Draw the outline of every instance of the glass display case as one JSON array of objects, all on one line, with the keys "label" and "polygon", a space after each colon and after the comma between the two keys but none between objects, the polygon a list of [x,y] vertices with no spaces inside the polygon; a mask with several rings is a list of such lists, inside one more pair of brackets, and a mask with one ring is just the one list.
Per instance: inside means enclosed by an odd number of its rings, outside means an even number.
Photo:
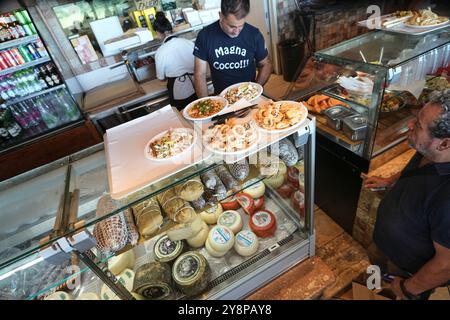
[{"label": "glass display case", "polygon": [[238,299],[246,296],[292,266],[314,254],[315,238],[313,225],[315,152],[315,118],[309,118],[300,128],[276,137],[270,144],[246,153],[233,163],[226,163],[222,156],[210,157],[193,165],[187,164],[183,170],[165,177],[117,200],[112,200],[109,186],[106,154],[103,143],[0,183],[0,299],[175,299]]},{"label": "glass display case", "polygon": [[317,127],[320,134],[363,160],[366,164],[363,171],[367,171],[371,159],[405,140],[408,129],[407,124],[424,101],[420,98],[423,93],[434,89],[429,87],[430,81],[441,67],[450,65],[450,31],[448,27],[420,36],[416,36],[379,31],[373,31],[315,53],[313,58],[308,61],[296,80],[291,85],[285,98],[302,101],[317,118]]}]

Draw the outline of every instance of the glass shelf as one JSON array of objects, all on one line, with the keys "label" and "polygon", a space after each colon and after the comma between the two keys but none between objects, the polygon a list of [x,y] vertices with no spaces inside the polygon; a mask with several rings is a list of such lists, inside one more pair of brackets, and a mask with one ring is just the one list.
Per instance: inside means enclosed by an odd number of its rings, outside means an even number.
[{"label": "glass shelf", "polygon": [[38,96],[53,92],[54,91],[61,89],[66,88],[66,84],[62,84],[51,88],[50,88],[37,92],[18,98],[7,100],[5,104],[8,106],[11,105],[13,105],[26,100],[31,99]]},{"label": "glass shelf", "polygon": [[9,48],[21,46],[26,44],[30,43],[39,39],[39,36],[37,35],[30,35],[32,36],[28,36],[21,38],[17,39],[1,43],[0,44],[0,50],[8,49]]},{"label": "glass shelf", "polygon": [[48,57],[44,57],[33,61],[17,66],[6,69],[0,71],[0,76],[1,76],[19,71],[24,69],[29,68],[51,61],[52,60]]}]

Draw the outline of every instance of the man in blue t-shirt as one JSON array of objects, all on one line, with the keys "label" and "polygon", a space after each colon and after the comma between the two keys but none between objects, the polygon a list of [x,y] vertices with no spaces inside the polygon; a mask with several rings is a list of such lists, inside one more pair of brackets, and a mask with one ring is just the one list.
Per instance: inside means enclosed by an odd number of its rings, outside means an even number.
[{"label": "man in blue t-shirt", "polygon": [[[220,20],[206,27],[199,33],[194,47],[195,63],[195,68],[194,75],[196,92],[199,98],[208,96],[206,80],[207,64],[210,66],[212,80],[216,94],[218,94],[223,90],[229,86],[241,82],[251,81],[264,85],[267,81],[272,71],[272,66],[262,34],[258,29],[245,22],[245,19],[249,12],[250,8],[249,0],[221,0],[221,7]],[[256,70],[257,66],[259,71],[256,77]]]}]

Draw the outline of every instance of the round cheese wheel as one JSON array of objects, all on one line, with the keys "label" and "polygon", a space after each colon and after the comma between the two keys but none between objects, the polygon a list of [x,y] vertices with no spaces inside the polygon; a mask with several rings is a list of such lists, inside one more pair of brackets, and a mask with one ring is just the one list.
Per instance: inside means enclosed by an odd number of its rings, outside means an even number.
[{"label": "round cheese wheel", "polygon": [[141,295],[134,292],[131,292],[131,295],[137,300],[146,300],[145,297],[141,296]]},{"label": "round cheese wheel", "polygon": [[263,180],[266,185],[275,189],[279,188],[284,182],[285,180],[285,176],[280,174],[279,174],[272,176]]},{"label": "round cheese wheel", "polygon": [[211,246],[209,242],[209,239],[207,239],[205,243],[205,248],[208,253],[213,257],[217,257],[218,258],[224,256],[228,251],[219,252],[219,251],[214,250]]},{"label": "round cheese wheel", "polygon": [[171,268],[169,264],[160,262],[153,262],[151,263],[147,263],[139,267],[136,272],[133,287],[133,291],[147,299],[154,300],[169,299],[173,293],[171,273]]},{"label": "round cheese wheel", "polygon": [[154,245],[153,250],[154,260],[161,262],[170,262],[174,260],[183,252],[184,248],[184,242],[181,240],[177,241],[173,241],[169,238],[167,234],[165,234],[158,238]]},{"label": "round cheese wheel", "polygon": [[[124,271],[117,276],[118,281],[129,291],[131,292],[133,288],[133,283],[135,275],[133,271],[129,269],[125,269]],[[105,284],[104,284],[101,289],[101,296],[100,296],[102,300],[119,300],[120,298]]]},{"label": "round cheese wheel", "polygon": [[242,207],[245,213],[249,215],[253,214],[254,210],[254,202],[253,198],[249,195],[245,193],[240,193],[236,195],[236,197],[240,206]]},{"label": "round cheese wheel", "polygon": [[208,237],[209,232],[209,228],[207,224],[204,221],[203,224],[201,231],[195,236],[191,238],[187,239],[187,243],[193,248],[198,248],[203,247]]},{"label": "round cheese wheel", "polygon": [[276,219],[274,215],[270,211],[266,210],[261,210],[252,215],[249,224],[251,229],[257,236],[262,238],[271,236],[275,233],[276,227]]},{"label": "round cheese wheel", "polygon": [[133,268],[133,267],[135,263],[135,255],[133,249],[132,249],[113,257],[108,261],[108,268],[111,272],[113,274],[116,276],[120,274],[122,272],[127,268]]},{"label": "round cheese wheel", "polygon": [[207,286],[209,282],[211,274],[208,262],[203,255],[198,252],[190,251],[180,256],[175,262],[172,269],[172,277],[179,290],[188,296],[194,296],[202,292]]},{"label": "round cheese wheel", "polygon": [[221,216],[219,218],[217,222],[217,225],[228,227],[234,234],[238,233],[242,228],[243,226],[243,222],[241,216],[237,211],[232,210],[228,210],[224,212],[223,212]]},{"label": "round cheese wheel", "polygon": [[213,206],[207,209],[200,213],[200,216],[202,220],[208,224],[216,224],[217,222],[218,217],[222,214],[223,210],[222,206],[219,202]]},{"label": "round cheese wheel", "polygon": [[223,210],[235,210],[239,209],[240,206],[236,198],[236,196],[231,196],[233,197],[230,197],[221,202],[221,203]]},{"label": "round cheese wheel", "polygon": [[254,210],[255,212],[259,210],[264,209],[265,200],[264,196],[254,200]]},{"label": "round cheese wheel", "polygon": [[287,178],[289,182],[291,182],[298,190],[299,184],[299,171],[298,169],[294,167],[290,167],[287,171]]},{"label": "round cheese wheel", "polygon": [[263,182],[256,178],[250,180],[243,185],[244,190],[242,191],[247,194],[249,194],[254,200],[263,196],[265,192],[265,186]]},{"label": "round cheese wheel", "polygon": [[214,226],[210,231],[208,237],[209,243],[212,249],[219,252],[227,252],[233,247],[234,243],[234,235],[232,231],[228,227],[224,226]]},{"label": "round cheese wheel", "polygon": [[80,295],[75,299],[78,300],[100,300],[99,296],[96,294],[91,292],[87,292]]},{"label": "round cheese wheel", "polygon": [[63,291],[57,291],[44,298],[44,300],[72,300],[72,296],[69,294]]},{"label": "round cheese wheel", "polygon": [[236,251],[239,255],[247,257],[252,255],[256,253],[258,249],[259,245],[259,242],[257,236],[252,231],[248,230],[244,230],[242,231],[241,231],[236,235],[234,247]]},{"label": "round cheese wheel", "polygon": [[285,182],[283,185],[276,189],[277,193],[282,197],[285,198],[289,198],[295,190],[295,189],[294,185],[290,182]]}]

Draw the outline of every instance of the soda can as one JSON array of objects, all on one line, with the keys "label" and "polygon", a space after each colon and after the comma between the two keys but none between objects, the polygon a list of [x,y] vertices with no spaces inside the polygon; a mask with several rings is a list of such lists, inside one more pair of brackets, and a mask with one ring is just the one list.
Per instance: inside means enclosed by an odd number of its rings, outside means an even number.
[{"label": "soda can", "polygon": [[32,23],[31,19],[27,11],[28,10],[23,9],[25,10],[20,11],[23,16],[25,20],[25,23]]},{"label": "soda can", "polygon": [[14,49],[10,49],[10,51],[14,58],[18,63],[20,65],[24,64],[26,63],[25,59],[22,56],[20,52],[17,48],[12,48]]},{"label": "soda can", "polygon": [[14,67],[18,65],[16,61],[14,59],[11,54],[8,50],[6,50],[2,52],[1,53],[5,61],[9,67]]},{"label": "soda can", "polygon": [[25,24],[27,25],[23,25],[23,27],[27,35],[29,36],[33,35],[33,32],[29,24]]},{"label": "soda can", "polygon": [[19,47],[18,49],[25,60],[27,62],[29,62],[33,61],[33,57],[32,56],[29,52],[25,47]]},{"label": "soda can", "polygon": [[37,31],[33,23],[31,23],[29,24],[33,34],[37,34]]},{"label": "soda can", "polygon": [[8,69],[9,66],[7,64],[4,60],[3,56],[0,53],[0,69],[3,70]]},{"label": "soda can", "polygon": [[23,15],[21,11],[16,11],[14,14],[14,15],[19,23],[22,25],[23,25],[27,23],[26,20]]},{"label": "soda can", "polygon": [[30,45],[26,45],[28,46],[26,47],[32,56],[34,60],[40,59],[41,57],[38,52],[34,49],[33,45],[29,44]]}]

